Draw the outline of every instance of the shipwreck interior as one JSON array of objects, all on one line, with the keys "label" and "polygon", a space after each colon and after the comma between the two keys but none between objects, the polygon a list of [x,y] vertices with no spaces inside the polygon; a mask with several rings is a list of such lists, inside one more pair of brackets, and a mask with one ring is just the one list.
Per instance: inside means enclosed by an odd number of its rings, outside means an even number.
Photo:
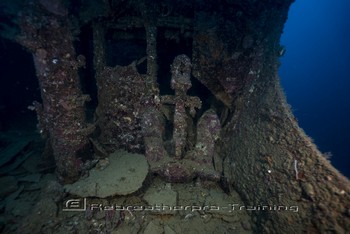
[{"label": "shipwreck interior", "polygon": [[[299,126],[290,110],[280,86],[277,71],[282,48],[279,41],[292,0],[277,1],[271,0],[175,1],[111,0],[107,1],[85,0],[76,1],[46,0],[14,1],[7,0],[2,3],[0,31],[3,42],[1,63],[6,65],[1,74],[10,73],[14,77],[1,87],[1,136],[13,131],[8,125],[10,102],[23,106],[27,116],[35,116],[36,130],[26,135],[23,128],[0,144],[0,172],[2,185],[0,229],[5,233],[278,233],[347,233],[350,229],[350,182],[333,168]],[[16,82],[25,82],[27,87],[19,97],[10,95]]]}]

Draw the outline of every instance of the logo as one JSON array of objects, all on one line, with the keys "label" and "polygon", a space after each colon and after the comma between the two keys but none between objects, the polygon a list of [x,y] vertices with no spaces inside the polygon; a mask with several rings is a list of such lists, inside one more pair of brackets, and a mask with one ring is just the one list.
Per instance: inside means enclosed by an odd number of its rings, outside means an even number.
[{"label": "logo", "polygon": [[86,198],[82,198],[84,199],[70,199],[65,202],[63,206],[63,211],[86,211],[87,203]]}]

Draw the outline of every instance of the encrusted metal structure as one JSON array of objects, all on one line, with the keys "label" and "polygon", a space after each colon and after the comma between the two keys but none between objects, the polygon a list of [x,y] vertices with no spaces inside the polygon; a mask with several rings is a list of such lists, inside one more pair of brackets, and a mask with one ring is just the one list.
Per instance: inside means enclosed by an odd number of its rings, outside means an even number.
[{"label": "encrusted metal structure", "polygon": [[[298,125],[286,102],[280,87],[278,76],[279,57],[282,53],[279,41],[292,0],[231,0],[213,1],[181,0],[177,1],[113,0],[106,1],[92,0],[72,1],[50,0],[30,0],[26,1],[4,0],[6,8],[1,9],[5,23],[0,23],[2,35],[19,43],[32,53],[42,97],[42,104],[35,103],[33,108],[37,111],[40,131],[47,140],[47,149],[51,149],[56,162],[56,172],[63,183],[75,182],[86,171],[94,157],[106,157],[108,153],[121,148],[145,154],[150,165],[151,172],[160,176],[171,182],[182,182],[196,179],[219,181],[224,190],[228,193],[234,188],[248,205],[265,204],[272,207],[277,204],[299,206],[299,211],[292,214],[287,212],[250,212],[255,233],[350,233],[350,182],[332,167]],[[98,104],[89,110],[95,117],[87,120],[85,102],[91,98]],[[84,93],[87,77],[91,77],[89,84],[97,88],[97,93]],[[6,23],[15,30],[5,30]],[[84,43],[85,49],[79,49]]]},{"label": "encrusted metal structure", "polygon": [[187,111],[193,118],[195,114],[195,108],[201,108],[201,100],[197,97],[188,96],[186,93],[191,86],[190,76],[191,68],[191,63],[189,58],[185,55],[180,55],[175,58],[171,68],[172,73],[171,82],[171,86],[175,91],[175,96],[161,96],[159,105],[167,104],[171,104],[175,107],[173,121],[173,132],[171,141],[170,152],[166,151],[165,144],[162,138],[164,133],[164,122],[160,109],[156,106],[152,109],[147,110],[143,117],[142,126],[146,150],[145,154],[151,167],[152,171],[164,177],[169,181],[174,182],[183,182],[191,180],[197,177],[217,181],[220,179],[220,173],[214,169],[213,160],[215,153],[215,144],[220,135],[221,125],[218,117],[212,109],[207,111],[199,118],[196,135],[197,140],[195,145],[186,149],[187,138],[189,129],[187,124],[190,120]]}]

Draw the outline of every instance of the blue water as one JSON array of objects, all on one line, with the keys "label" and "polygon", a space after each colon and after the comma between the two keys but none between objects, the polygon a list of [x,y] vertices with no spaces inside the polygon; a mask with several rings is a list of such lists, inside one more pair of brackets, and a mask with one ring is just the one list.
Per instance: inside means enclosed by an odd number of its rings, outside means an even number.
[{"label": "blue water", "polygon": [[286,48],[286,53],[281,59],[282,64],[279,72],[284,90],[301,127],[312,137],[322,152],[332,152],[331,163],[339,170],[350,179],[350,0],[297,0],[291,7],[281,42]]}]

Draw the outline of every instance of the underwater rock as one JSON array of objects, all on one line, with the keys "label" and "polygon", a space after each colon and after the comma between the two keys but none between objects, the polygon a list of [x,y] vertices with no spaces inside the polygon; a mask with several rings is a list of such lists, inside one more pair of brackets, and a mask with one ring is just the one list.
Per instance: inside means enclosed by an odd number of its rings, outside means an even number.
[{"label": "underwater rock", "polygon": [[150,187],[146,192],[143,198],[146,200],[149,205],[154,207],[155,209],[155,206],[164,206],[164,210],[162,209],[159,211],[155,211],[155,212],[163,214],[175,214],[175,212],[167,208],[176,206],[177,202],[177,192],[173,191],[170,183],[168,183],[166,184],[160,188],[161,187]]},{"label": "underwater rock", "polygon": [[63,198],[65,194],[62,185],[55,180],[48,180],[45,184],[42,190],[41,196],[43,197],[52,199],[54,202],[58,202],[59,201]]},{"label": "underwater rock", "polygon": [[37,174],[32,174],[19,178],[18,180],[22,182],[27,182],[38,183],[40,181],[42,174],[36,173]]},{"label": "underwater rock", "polygon": [[18,229],[18,233],[40,233],[41,228],[47,225],[48,220],[53,220],[56,218],[57,210],[58,208],[56,204],[51,198],[46,198],[44,197],[38,201],[31,210],[31,213],[25,217],[21,223],[19,228]]},{"label": "underwater rock", "polygon": [[[0,161],[0,165],[1,167],[5,165],[5,164],[9,162],[14,158],[22,151],[27,147],[31,140],[32,139],[22,138],[17,138],[16,140],[14,139],[5,147],[4,148],[0,147],[0,152],[1,156]],[[4,139],[0,139],[1,142]]]},{"label": "underwater rock", "polygon": [[17,180],[12,176],[6,176],[1,178],[0,179],[0,185],[1,183],[0,192],[0,197],[3,197],[10,194],[18,189]]},{"label": "underwater rock", "polygon": [[7,204],[6,209],[6,211],[10,213],[15,216],[20,217],[20,216],[23,217],[27,216],[31,211],[33,205],[31,201],[28,201],[23,199],[19,199],[18,201]]},{"label": "underwater rock", "polygon": [[151,221],[147,226],[144,231],[145,234],[159,234],[163,233],[163,228],[161,226],[157,225],[153,222]]},{"label": "underwater rock", "polygon": [[167,225],[165,226],[164,227],[164,234],[176,234],[176,232]]},{"label": "underwater rock", "polygon": [[102,171],[95,168],[90,171],[89,177],[80,180],[73,184],[65,185],[64,187],[68,193],[82,197],[95,197],[104,198],[116,195],[126,195],[135,192],[142,187],[143,182],[148,174],[148,164],[146,159],[143,155],[137,154],[133,154],[123,151],[117,151],[109,156],[110,164]]}]

